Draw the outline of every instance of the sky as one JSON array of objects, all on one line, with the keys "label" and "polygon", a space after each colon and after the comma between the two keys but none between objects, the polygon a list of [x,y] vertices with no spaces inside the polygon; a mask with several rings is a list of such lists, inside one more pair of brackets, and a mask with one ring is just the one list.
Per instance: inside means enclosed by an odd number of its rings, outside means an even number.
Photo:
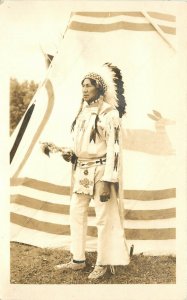
[{"label": "sky", "polygon": [[4,64],[4,68],[7,68],[7,61],[8,63],[8,71],[10,76],[16,78],[21,81],[28,79],[31,80],[40,81],[45,75],[46,69],[43,51],[54,54],[57,49],[60,41],[65,30],[70,16],[71,10],[70,6],[66,5],[64,1],[5,1],[0,6],[0,27],[1,37],[0,44],[4,46],[1,49],[1,57],[3,57],[2,61]]}]

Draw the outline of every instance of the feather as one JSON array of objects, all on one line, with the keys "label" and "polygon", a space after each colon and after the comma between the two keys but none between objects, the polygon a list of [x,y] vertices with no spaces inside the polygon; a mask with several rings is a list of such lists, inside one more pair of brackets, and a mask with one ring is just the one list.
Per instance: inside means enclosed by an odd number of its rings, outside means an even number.
[{"label": "feather", "polygon": [[113,80],[115,89],[117,103],[116,104],[116,109],[117,109],[119,113],[119,117],[121,118],[125,113],[126,103],[125,98],[123,94],[124,94],[124,83],[122,79],[122,75],[120,69],[116,66],[114,66],[110,63],[105,63],[104,65],[108,67],[111,71],[113,76]]}]

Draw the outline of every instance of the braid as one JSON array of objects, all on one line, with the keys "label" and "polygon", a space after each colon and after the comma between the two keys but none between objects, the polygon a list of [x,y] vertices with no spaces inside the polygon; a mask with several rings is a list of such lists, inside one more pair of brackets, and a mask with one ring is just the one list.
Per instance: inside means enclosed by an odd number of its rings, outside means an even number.
[{"label": "braid", "polygon": [[97,124],[99,120],[99,114],[101,110],[103,104],[103,100],[99,105],[98,107],[98,111],[95,119],[95,131],[98,135],[99,137],[100,135],[98,129]]},{"label": "braid", "polygon": [[77,121],[77,119],[81,112],[83,107],[84,100],[82,98],[82,101],[78,112],[76,117],[73,122],[71,127],[71,131],[73,131]]}]

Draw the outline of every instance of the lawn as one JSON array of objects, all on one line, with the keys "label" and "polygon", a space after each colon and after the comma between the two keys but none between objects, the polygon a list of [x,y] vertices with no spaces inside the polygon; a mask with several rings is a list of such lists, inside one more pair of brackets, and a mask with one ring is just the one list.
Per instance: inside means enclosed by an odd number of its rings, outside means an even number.
[{"label": "lawn", "polygon": [[89,281],[87,278],[92,269],[96,259],[96,252],[91,252],[87,253],[87,267],[83,270],[75,271],[67,270],[69,271],[54,270],[54,266],[62,262],[67,262],[71,259],[70,252],[60,249],[45,249],[18,243],[12,242],[10,247],[11,259],[11,264],[10,268],[11,272],[11,283],[14,284],[94,284],[92,283],[99,284],[176,284],[176,258],[172,256],[154,256],[134,255],[131,257],[131,261],[129,265],[124,267],[118,265],[115,269],[117,274],[113,275],[108,270],[104,277],[96,281]]}]

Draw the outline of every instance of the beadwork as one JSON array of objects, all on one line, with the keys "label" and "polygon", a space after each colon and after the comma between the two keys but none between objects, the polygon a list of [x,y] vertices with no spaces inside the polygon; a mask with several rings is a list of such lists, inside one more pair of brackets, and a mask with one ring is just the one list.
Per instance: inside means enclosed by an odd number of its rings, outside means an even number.
[{"label": "beadwork", "polygon": [[103,88],[104,92],[106,92],[107,88],[107,86],[103,79],[99,74],[92,72],[90,73],[88,73],[84,78],[84,79],[89,78],[94,80],[99,81]]}]

